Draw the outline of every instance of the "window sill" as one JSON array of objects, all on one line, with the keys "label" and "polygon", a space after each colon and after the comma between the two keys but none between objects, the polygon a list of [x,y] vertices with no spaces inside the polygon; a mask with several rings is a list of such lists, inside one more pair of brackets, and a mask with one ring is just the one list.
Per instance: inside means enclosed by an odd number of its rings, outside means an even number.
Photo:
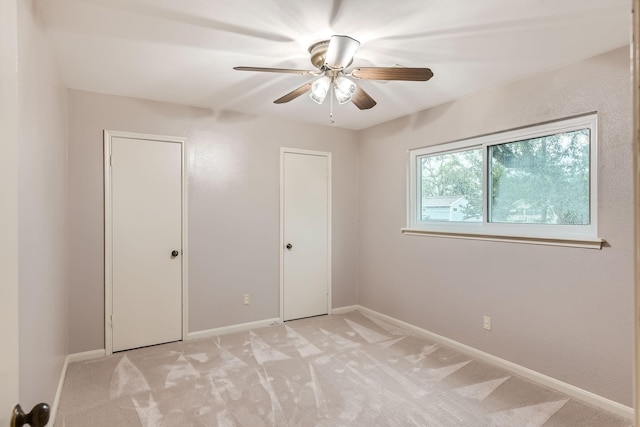
[{"label": "window sill", "polygon": [[418,229],[402,228],[401,232],[406,235],[424,236],[433,237],[463,239],[478,240],[513,243],[541,245],[571,247],[601,250],[604,242],[606,242],[602,239],[583,240],[573,239],[547,238],[516,236],[508,236],[484,234],[460,233],[437,231],[430,231]]}]

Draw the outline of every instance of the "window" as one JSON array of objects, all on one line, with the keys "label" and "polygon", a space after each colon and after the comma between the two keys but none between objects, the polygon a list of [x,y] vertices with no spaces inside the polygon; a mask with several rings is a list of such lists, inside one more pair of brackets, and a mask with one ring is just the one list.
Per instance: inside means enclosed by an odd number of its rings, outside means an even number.
[{"label": "window", "polygon": [[601,242],[597,239],[596,200],[596,134],[596,113],[559,121],[410,151],[408,226],[404,231],[432,234],[508,237],[563,241],[586,241]]}]

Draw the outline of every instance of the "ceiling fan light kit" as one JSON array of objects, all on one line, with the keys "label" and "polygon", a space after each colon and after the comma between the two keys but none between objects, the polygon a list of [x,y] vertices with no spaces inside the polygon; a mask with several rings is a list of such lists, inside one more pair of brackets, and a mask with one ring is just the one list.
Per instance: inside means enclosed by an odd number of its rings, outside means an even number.
[{"label": "ceiling fan light kit", "polygon": [[305,70],[239,66],[234,70],[296,74],[304,76],[313,76],[320,77],[311,83],[307,83],[297,88],[273,102],[279,104],[288,102],[307,92],[312,100],[321,105],[332,88],[338,104],[344,104],[351,101],[360,110],[370,109],[376,105],[376,101],[372,98],[360,87],[347,77],[365,80],[372,80],[387,81],[391,80],[414,81],[428,81],[433,75],[432,71],[428,68],[380,67],[357,67],[349,72],[345,70],[352,63],[360,43],[351,37],[342,35],[334,35],[330,39],[314,43],[309,49],[312,64],[317,70]]},{"label": "ceiling fan light kit", "polygon": [[312,83],[309,97],[315,102],[319,104],[323,103],[329,90],[333,88],[336,99],[340,105],[351,101],[357,87],[355,83],[344,77],[339,76],[335,77],[323,76]]},{"label": "ceiling fan light kit", "polygon": [[328,92],[331,82],[330,78],[327,76],[323,76],[313,82],[311,86],[310,97],[313,101],[319,104],[322,104]]},{"label": "ceiling fan light kit", "polygon": [[339,104],[344,104],[351,101],[356,89],[356,84],[350,80],[344,77],[338,76],[334,81],[334,89],[337,100]]}]

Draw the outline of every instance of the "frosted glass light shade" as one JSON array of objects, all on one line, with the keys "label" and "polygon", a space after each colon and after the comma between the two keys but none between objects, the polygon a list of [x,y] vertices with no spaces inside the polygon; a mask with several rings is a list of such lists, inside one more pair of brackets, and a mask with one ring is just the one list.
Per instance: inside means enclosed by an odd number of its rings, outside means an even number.
[{"label": "frosted glass light shade", "polygon": [[335,81],[335,92],[336,98],[339,104],[343,104],[349,102],[355,92],[356,88],[356,84],[350,80],[346,78],[342,77],[338,77]]},{"label": "frosted glass light shade", "polygon": [[313,101],[319,104],[322,104],[325,98],[330,87],[331,79],[327,76],[323,76],[317,80],[313,83],[311,88],[310,97]]}]

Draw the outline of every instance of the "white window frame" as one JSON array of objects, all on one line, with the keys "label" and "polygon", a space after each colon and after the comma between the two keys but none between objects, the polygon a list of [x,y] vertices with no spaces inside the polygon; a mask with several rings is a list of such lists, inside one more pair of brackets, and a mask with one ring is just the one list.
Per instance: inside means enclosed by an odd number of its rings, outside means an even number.
[{"label": "white window frame", "polygon": [[[413,149],[409,150],[407,212],[407,227],[401,230],[406,234],[417,234],[444,237],[484,239],[528,243],[595,248],[601,249],[603,240],[598,238],[597,197],[597,156],[598,150],[597,113],[590,113],[584,115],[556,121],[438,145]],[[583,129],[590,129],[589,189],[590,211],[590,220],[588,225],[533,224],[525,223],[493,223],[488,221],[489,191],[488,183],[489,163],[488,155],[489,147],[497,145]],[[420,215],[420,177],[418,163],[421,156],[443,154],[468,150],[481,147],[483,159],[483,220],[479,222],[422,221]]]}]

